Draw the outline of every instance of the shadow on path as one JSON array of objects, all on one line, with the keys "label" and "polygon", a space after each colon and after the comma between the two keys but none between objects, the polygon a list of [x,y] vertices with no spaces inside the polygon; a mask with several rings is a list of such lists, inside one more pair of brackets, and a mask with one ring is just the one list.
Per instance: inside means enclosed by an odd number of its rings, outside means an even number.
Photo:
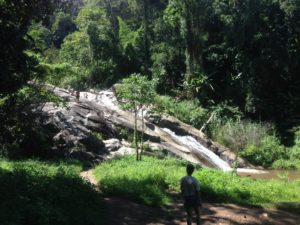
[{"label": "shadow on path", "polygon": [[[115,197],[105,198],[104,201],[106,206],[104,224],[109,225],[185,225],[185,212],[182,204],[177,201],[171,205],[157,208],[135,203],[128,200]],[[224,225],[260,225],[264,224],[277,225],[300,225],[300,220],[299,216],[284,211],[273,209],[266,209],[246,206],[240,206],[232,204],[213,204],[205,203],[201,209],[202,225],[209,225],[215,224]]]},{"label": "shadow on path", "polygon": [[[186,225],[186,216],[181,197],[178,193],[170,193],[174,203],[166,206],[154,207],[136,203],[123,198],[114,197],[104,198],[104,213],[103,224],[108,225]],[[291,213],[277,209],[266,209],[259,207],[243,206],[232,204],[204,203],[201,212],[202,225],[211,225],[215,224],[222,225],[300,225],[300,215]],[[97,184],[91,170],[81,173],[81,175],[84,179],[88,180],[96,186]]]}]

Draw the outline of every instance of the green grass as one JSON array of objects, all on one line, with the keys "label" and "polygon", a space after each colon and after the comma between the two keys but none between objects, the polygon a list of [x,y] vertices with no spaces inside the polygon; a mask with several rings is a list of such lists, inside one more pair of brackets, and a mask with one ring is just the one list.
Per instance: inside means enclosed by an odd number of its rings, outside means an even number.
[{"label": "green grass", "polygon": [[[134,157],[126,157],[106,162],[95,168],[94,173],[104,194],[109,195],[121,196],[139,202],[151,205],[159,205],[168,203],[172,200],[169,196],[170,191],[175,191],[179,192],[179,181],[181,177],[185,175],[185,161],[170,159],[160,160],[147,157],[141,162],[135,161]],[[241,178],[234,174],[230,173],[224,173],[220,171],[199,168],[194,174],[197,179],[201,182],[201,193],[203,200],[207,202],[230,203],[253,205],[273,204],[277,202],[300,202],[300,180],[290,182],[274,180],[254,180],[250,178]]]},{"label": "green grass", "polygon": [[26,161],[12,162],[0,158],[0,225],[19,225],[23,224],[48,225],[80,225],[85,224],[92,225],[101,224],[103,213],[103,206],[102,197],[86,182],[79,177],[79,173],[82,169],[81,164],[74,162],[59,162],[55,163],[49,162],[43,162],[32,160]]},{"label": "green grass", "polygon": [[[142,202],[151,205],[159,205],[168,203],[170,200],[169,196],[166,194],[166,190],[177,190],[177,177],[183,172],[184,164],[173,160],[157,160],[147,157],[143,157],[143,161],[138,162],[132,157],[124,157],[124,158],[103,163],[94,170],[94,174],[96,178],[100,183],[101,189],[106,195],[115,195],[128,198],[138,202]],[[178,169],[183,171],[179,173]]]}]

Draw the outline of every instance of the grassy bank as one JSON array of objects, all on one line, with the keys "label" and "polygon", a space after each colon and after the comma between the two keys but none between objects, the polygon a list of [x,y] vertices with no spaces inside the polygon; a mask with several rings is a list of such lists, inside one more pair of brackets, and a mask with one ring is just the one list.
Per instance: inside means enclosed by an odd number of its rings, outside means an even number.
[{"label": "grassy bank", "polygon": [[[161,160],[147,157],[141,162],[136,162],[134,158],[128,157],[104,163],[95,169],[94,173],[101,186],[101,190],[107,195],[116,195],[124,197],[151,205],[158,205],[165,204],[171,201],[168,193],[171,191],[179,191],[179,181],[181,177],[185,175],[185,162],[171,159]],[[268,181],[264,180],[254,180],[250,178],[241,178],[234,174],[230,173],[225,173],[218,171],[198,168],[194,175],[198,178],[201,183],[202,189],[202,195],[203,201],[214,202],[245,204],[257,205],[272,204],[278,202],[291,202],[300,201],[300,180],[291,182],[272,180]]]},{"label": "grassy bank", "polygon": [[101,224],[102,216],[102,198],[90,185],[79,177],[79,172],[82,170],[81,165],[75,162],[54,163],[48,162],[41,162],[32,160],[28,161],[11,162],[0,158],[0,225],[23,225],[27,224],[44,225],[77,225],[85,224],[92,225]]}]

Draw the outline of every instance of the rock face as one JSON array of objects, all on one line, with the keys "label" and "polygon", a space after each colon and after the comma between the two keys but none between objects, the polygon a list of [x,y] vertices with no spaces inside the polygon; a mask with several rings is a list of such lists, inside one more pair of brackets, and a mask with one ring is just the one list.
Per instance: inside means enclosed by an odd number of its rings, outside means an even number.
[{"label": "rock face", "polygon": [[[89,128],[85,123],[85,119],[84,114],[85,109],[71,104],[69,108],[65,108],[57,107],[52,103],[48,103],[43,106],[42,113],[43,120],[42,127],[51,133],[53,144],[52,150],[53,156],[64,157],[70,157],[82,160],[91,161],[97,161],[102,159],[102,155],[106,154],[105,144],[95,136]],[[99,122],[97,127],[94,123],[95,130],[101,130],[106,131],[106,124]]]},{"label": "rock face", "polygon": [[241,167],[244,167],[249,166],[251,165],[241,158],[237,158],[235,154],[229,149],[209,139],[204,133],[197,129],[192,126],[189,125],[182,122],[176,118],[171,116],[163,116],[157,125],[167,128],[173,131],[178,135],[184,136],[188,135],[193,137],[201,144],[213,152],[222,159],[229,163],[231,165],[233,165],[237,160],[237,164]]},{"label": "rock face", "polygon": [[[127,154],[134,154],[134,150],[126,143],[120,141],[124,135],[124,130],[128,137],[132,135],[134,127],[134,114],[120,109],[112,91],[105,91],[98,93],[81,93],[81,97],[77,103],[74,97],[66,90],[58,88],[52,88],[56,94],[62,97],[67,101],[67,108],[56,107],[51,103],[47,103],[42,109],[44,119],[43,127],[51,131],[53,136],[53,152],[59,154],[84,160],[97,161],[113,157],[113,156]],[[209,167],[213,167],[225,170],[229,170],[231,165],[236,161],[236,157],[230,150],[211,141],[201,132],[193,127],[182,122],[173,117],[166,116],[157,122],[146,121],[145,128],[145,138],[151,147],[155,146],[155,149],[159,151],[166,151],[180,158]],[[245,167],[250,165],[238,158],[238,163],[239,167]],[[142,123],[139,118],[137,127],[139,132],[142,130]],[[218,158],[223,161],[220,166],[218,162],[214,162],[214,158]],[[183,140],[188,140],[187,142],[195,142],[194,146]],[[168,132],[167,128],[173,132]],[[203,151],[208,153],[203,154]]]}]

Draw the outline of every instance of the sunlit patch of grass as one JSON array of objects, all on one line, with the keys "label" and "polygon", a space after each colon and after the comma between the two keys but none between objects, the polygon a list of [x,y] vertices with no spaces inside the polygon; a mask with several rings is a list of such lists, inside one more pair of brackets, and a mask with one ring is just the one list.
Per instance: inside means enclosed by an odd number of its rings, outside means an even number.
[{"label": "sunlit patch of grass", "polygon": [[[179,181],[181,177],[185,175],[185,168],[186,162],[180,160],[170,159],[159,160],[154,158],[147,157],[141,162],[135,161],[134,157],[125,157],[125,158],[113,160],[100,165],[93,171],[104,194],[109,195],[115,195],[125,197],[140,202],[151,205],[159,205],[168,203],[170,199],[169,195],[170,191],[174,191],[179,192]],[[201,194],[204,201],[242,204],[261,205],[269,203],[296,201],[300,201],[300,188],[299,181],[291,181],[291,182],[276,180],[254,180],[250,178],[242,178],[232,173],[226,173],[219,171],[207,169],[202,169],[198,168],[193,175],[201,182]]]}]

